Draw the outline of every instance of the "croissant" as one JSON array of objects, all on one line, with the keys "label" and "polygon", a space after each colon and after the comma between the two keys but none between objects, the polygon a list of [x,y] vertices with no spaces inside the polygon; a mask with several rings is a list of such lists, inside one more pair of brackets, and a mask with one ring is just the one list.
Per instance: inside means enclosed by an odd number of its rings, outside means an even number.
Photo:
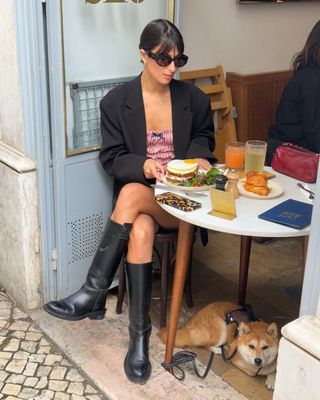
[{"label": "croissant", "polygon": [[263,173],[259,173],[252,171],[251,171],[246,174],[246,178],[244,186],[245,190],[249,191],[261,196],[267,196],[269,192],[269,187],[268,189],[267,182],[268,182],[266,177]]}]

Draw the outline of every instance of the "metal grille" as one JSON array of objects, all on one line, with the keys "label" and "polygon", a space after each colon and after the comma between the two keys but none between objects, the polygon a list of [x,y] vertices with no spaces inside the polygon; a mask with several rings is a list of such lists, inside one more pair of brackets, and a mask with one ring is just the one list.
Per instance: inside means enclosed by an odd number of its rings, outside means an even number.
[{"label": "metal grille", "polygon": [[68,227],[71,235],[70,240],[68,244],[71,249],[71,255],[69,259],[69,264],[73,263],[94,255],[97,249],[103,233],[103,229],[104,229],[102,212],[98,214],[93,214],[80,219],[68,222]]},{"label": "metal grille", "polygon": [[70,92],[73,103],[74,119],[74,124],[72,142],[71,149],[68,150],[74,150],[76,149],[96,146],[101,144],[100,127],[100,115],[99,104],[104,95],[110,91],[114,87],[127,81],[133,79],[130,77],[125,77],[123,78],[75,83],[70,83]]}]

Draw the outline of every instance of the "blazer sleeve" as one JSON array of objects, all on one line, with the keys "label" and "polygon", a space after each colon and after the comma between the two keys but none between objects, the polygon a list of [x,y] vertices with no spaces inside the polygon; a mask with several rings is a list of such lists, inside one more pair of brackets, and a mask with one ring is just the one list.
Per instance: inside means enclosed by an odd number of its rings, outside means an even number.
[{"label": "blazer sleeve", "polygon": [[129,151],[128,146],[124,139],[121,112],[121,107],[119,107],[119,98],[110,92],[101,100],[100,104],[101,120],[100,125],[102,141],[101,149],[99,155],[100,162],[107,173],[117,179],[123,182],[137,182],[148,185],[155,183],[155,179],[146,179],[143,172],[143,166],[147,158]]},{"label": "blazer sleeve", "polygon": [[193,113],[192,132],[191,140],[187,152],[187,158],[206,158],[212,163],[216,162],[217,160],[213,153],[215,147],[214,128],[212,117],[212,112],[210,104],[210,98],[195,86],[192,86],[192,93],[191,104]]}]

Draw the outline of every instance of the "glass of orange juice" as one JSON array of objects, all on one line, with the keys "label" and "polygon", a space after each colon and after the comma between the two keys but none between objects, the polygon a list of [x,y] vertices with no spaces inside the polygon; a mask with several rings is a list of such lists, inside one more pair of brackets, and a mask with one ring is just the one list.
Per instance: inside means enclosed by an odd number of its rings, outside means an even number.
[{"label": "glass of orange juice", "polygon": [[243,169],[244,165],[245,157],[245,143],[239,142],[229,142],[225,144],[225,164],[227,168],[233,169],[235,170],[239,170]]}]

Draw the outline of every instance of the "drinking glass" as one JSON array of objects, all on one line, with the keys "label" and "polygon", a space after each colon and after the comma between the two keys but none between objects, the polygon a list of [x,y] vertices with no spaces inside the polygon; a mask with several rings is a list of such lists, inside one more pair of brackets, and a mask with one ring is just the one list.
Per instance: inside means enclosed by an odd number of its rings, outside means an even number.
[{"label": "drinking glass", "polygon": [[240,170],[243,168],[245,160],[245,143],[239,142],[229,142],[225,144],[225,164],[227,168],[236,170]]},{"label": "drinking glass", "polygon": [[251,171],[262,172],[264,168],[266,155],[267,143],[263,141],[259,140],[246,140],[245,163],[245,173]]}]

